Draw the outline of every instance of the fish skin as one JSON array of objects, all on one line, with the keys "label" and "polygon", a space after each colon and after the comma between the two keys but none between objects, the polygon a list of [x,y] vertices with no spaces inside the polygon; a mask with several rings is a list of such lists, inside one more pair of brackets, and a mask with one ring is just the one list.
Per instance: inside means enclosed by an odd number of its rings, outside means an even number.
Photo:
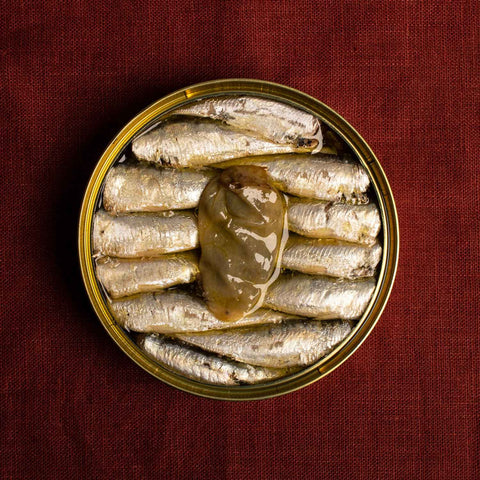
[{"label": "fish skin", "polygon": [[371,277],[357,280],[336,279],[325,276],[315,276],[298,273],[281,275],[268,290],[264,306],[287,313],[314,318],[321,320],[332,319],[357,319],[363,314],[372,296],[375,286],[375,279]]},{"label": "fish skin", "polygon": [[290,371],[283,369],[272,369],[254,366],[218,357],[210,353],[194,350],[186,346],[154,334],[152,335],[141,335],[137,340],[138,345],[147,355],[165,365],[174,371],[192,379],[211,384],[220,385],[228,385],[251,384],[269,381],[287,375]]},{"label": "fish skin", "polygon": [[284,192],[301,197],[330,201],[357,204],[368,203],[368,197],[365,193],[370,183],[367,173],[361,165],[352,161],[352,157],[320,154],[315,155],[309,154],[292,154],[288,155],[273,155],[252,157],[223,162],[213,166],[217,168],[225,168],[235,165],[256,165],[265,167],[275,186]]},{"label": "fish skin", "polygon": [[283,254],[282,267],[308,274],[317,275],[324,275],[352,279],[373,276],[377,265],[380,261],[382,249],[378,242],[370,247],[328,239],[311,239],[293,234],[289,238]]},{"label": "fish skin", "polygon": [[151,213],[142,213],[113,216],[103,210],[98,210],[94,216],[93,227],[93,255],[101,255],[126,258],[150,257],[162,254],[190,250],[198,247],[198,231],[196,218],[194,214],[188,211]]},{"label": "fish skin", "polygon": [[305,152],[310,151],[317,146],[317,141],[311,140],[311,145],[301,146],[296,146],[289,144],[284,145],[261,139],[245,133],[239,132],[215,122],[206,120],[195,120],[191,121],[177,120],[177,121],[165,123],[149,131],[133,140],[131,149],[138,159],[177,168],[186,167],[198,167],[245,156],[295,152]]},{"label": "fish skin", "polygon": [[286,368],[311,365],[327,354],[344,339],[348,336],[352,328],[351,322],[339,320],[322,322],[313,320],[307,320],[245,329],[239,329],[191,334],[181,334],[176,337],[187,343],[232,359],[254,365],[273,368]]},{"label": "fish skin", "polygon": [[170,210],[178,210],[194,208],[198,205],[200,196],[205,186],[215,173],[207,170],[181,170],[162,168],[158,168],[153,165],[120,165],[111,169],[105,179],[103,195],[104,209],[112,213],[151,212]]},{"label": "fish skin", "polygon": [[151,292],[180,284],[185,284],[193,282],[199,273],[197,251],[169,254],[149,259],[126,259],[107,257],[99,257],[96,262],[96,275],[111,298],[117,298],[142,293]]},{"label": "fish skin", "polygon": [[204,301],[186,292],[179,290],[170,290],[153,293],[147,293],[110,301],[110,309],[114,318],[120,326],[129,330],[145,333],[153,333],[172,334],[186,332],[194,332],[270,323],[276,323],[290,319],[295,319],[299,317],[262,308],[247,316],[233,322],[224,322],[216,318],[208,309]]},{"label": "fish skin", "polygon": [[322,146],[322,134],[319,120],[313,115],[302,110],[278,101],[252,96],[228,96],[208,98],[185,106],[171,113],[198,117],[209,118],[221,121],[233,128],[246,132],[250,132],[259,137],[279,143],[291,143],[297,145],[303,144],[306,139],[315,138],[320,141],[316,149],[320,150]]},{"label": "fish skin", "polygon": [[289,230],[304,236],[315,238],[330,238],[367,245],[373,245],[381,227],[381,220],[377,206],[372,203],[365,205],[357,205],[335,204],[325,202],[289,197],[287,210],[288,214]]}]

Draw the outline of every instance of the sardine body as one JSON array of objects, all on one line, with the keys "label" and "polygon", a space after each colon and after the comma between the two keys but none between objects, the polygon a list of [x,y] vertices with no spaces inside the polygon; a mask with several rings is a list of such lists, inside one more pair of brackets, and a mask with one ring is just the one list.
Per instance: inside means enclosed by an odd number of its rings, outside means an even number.
[{"label": "sardine body", "polygon": [[194,281],[199,272],[198,265],[198,255],[196,251],[163,255],[155,258],[137,259],[126,259],[107,257],[99,257],[96,262],[96,272],[97,276],[111,298],[117,298],[135,294],[155,291],[180,284],[186,284]]},{"label": "sardine body", "polygon": [[183,341],[209,351],[243,362],[259,366],[275,368],[284,368],[310,365],[329,353],[337,345],[348,336],[352,328],[350,322],[338,320],[339,321],[301,321],[244,329],[236,329],[217,332],[209,332],[193,334],[181,334],[176,336]]},{"label": "sardine body", "polygon": [[290,197],[288,203],[288,221],[290,230],[304,236],[315,238],[330,238],[368,245],[373,245],[381,227],[381,220],[376,204],[358,205],[335,204],[324,202]]},{"label": "sardine body", "polygon": [[335,279],[324,276],[315,276],[298,273],[281,275],[269,288],[264,306],[287,313],[319,319],[357,319],[362,315],[366,308],[375,288],[375,280],[370,278],[355,280]]},{"label": "sardine body", "polygon": [[276,323],[290,319],[299,318],[294,316],[262,308],[253,313],[233,322],[224,322],[216,318],[208,309],[204,301],[186,292],[179,290],[170,290],[153,293],[148,293],[111,301],[110,308],[113,315],[118,324],[124,328],[137,332],[171,334],[186,332],[194,332],[270,323]]},{"label": "sardine body", "polygon": [[380,260],[382,250],[378,242],[371,246],[360,245],[328,239],[311,239],[295,235],[291,235],[283,252],[282,267],[304,273],[316,275],[324,275],[352,279],[373,276],[377,265]]},{"label": "sardine body", "polygon": [[296,146],[289,144],[280,144],[258,138],[211,121],[203,120],[179,121],[163,123],[159,126],[136,138],[132,143],[132,150],[138,159],[178,168],[183,167],[198,167],[240,157],[280,153],[301,152],[311,151],[317,144],[316,140],[301,146]]},{"label": "sardine body", "polygon": [[178,109],[172,113],[177,114],[208,118],[221,121],[230,126],[241,131],[250,132],[259,137],[279,143],[291,143],[295,145],[303,145],[306,139],[318,138],[319,142],[317,149],[322,149],[322,134],[319,120],[313,115],[284,103],[253,96],[223,96],[201,100]]},{"label": "sardine body", "polygon": [[178,212],[142,213],[113,216],[103,210],[99,210],[94,216],[93,229],[93,253],[108,256],[130,258],[149,257],[167,253],[184,251],[193,249],[198,246],[198,230],[195,214],[185,211]]},{"label": "sardine body", "polygon": [[306,154],[296,155],[274,155],[258,157],[243,158],[218,164],[214,167],[225,168],[233,165],[250,164],[265,167],[275,186],[279,189],[287,193],[302,197],[355,204],[368,202],[366,191],[370,183],[367,173],[360,164],[353,162],[351,158],[347,156],[324,155],[320,154],[316,155]]},{"label": "sardine body", "polygon": [[140,348],[149,356],[155,360],[161,362],[172,370],[189,378],[211,384],[224,385],[252,384],[275,379],[288,374],[287,370],[263,368],[221,358],[206,352],[202,352],[157,335],[141,335],[137,341]]},{"label": "sardine body", "polygon": [[195,208],[198,204],[201,193],[214,174],[207,170],[180,170],[163,168],[147,165],[119,165],[109,171],[106,177],[103,195],[103,203],[105,210],[113,213],[150,212]]}]

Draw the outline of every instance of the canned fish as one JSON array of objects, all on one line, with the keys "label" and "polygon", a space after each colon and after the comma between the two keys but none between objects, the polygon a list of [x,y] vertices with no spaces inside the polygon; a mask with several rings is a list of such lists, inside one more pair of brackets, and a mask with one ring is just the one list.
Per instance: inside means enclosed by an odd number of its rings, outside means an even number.
[{"label": "canned fish", "polygon": [[272,83],[243,79],[211,81],[179,90],[154,103],[127,124],[102,155],[87,186],[79,223],[79,253],[83,279],[94,310],[111,337],[132,360],[162,381],[191,393],[218,399],[247,400],[277,396],[308,385],[334,370],[364,341],[382,313],[394,282],[399,248],[398,223],[393,196],[381,166],[366,143],[345,120],[322,103],[298,91]]}]

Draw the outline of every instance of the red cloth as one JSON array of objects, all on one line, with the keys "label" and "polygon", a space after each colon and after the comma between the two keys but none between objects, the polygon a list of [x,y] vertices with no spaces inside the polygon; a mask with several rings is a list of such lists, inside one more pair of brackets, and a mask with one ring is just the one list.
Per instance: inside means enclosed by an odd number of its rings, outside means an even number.
[{"label": "red cloth", "polygon": [[[301,478],[407,479],[480,479],[479,446],[479,136],[478,5],[472,1],[208,1],[143,1],[2,1],[1,30],[1,234],[0,262],[1,282],[1,478],[133,478],[284,479]],[[151,377],[126,357],[109,338],[91,309],[80,278],[76,247],[78,214],[86,183],[102,151],[122,126],[151,102],[174,90],[206,79],[248,77],[279,82],[307,92],[332,107],[356,127],[376,153],[390,181],[397,202],[401,233],[401,253],[396,284],[383,316],[369,338],[345,364],[324,379],[295,393],[265,401],[233,403],[205,399],[178,391]]]}]

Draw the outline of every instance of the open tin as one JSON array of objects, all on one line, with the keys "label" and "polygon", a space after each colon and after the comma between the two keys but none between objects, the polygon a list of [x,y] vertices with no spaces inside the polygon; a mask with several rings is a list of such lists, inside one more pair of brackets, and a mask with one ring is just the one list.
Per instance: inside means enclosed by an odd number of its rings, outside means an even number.
[{"label": "open tin", "polygon": [[[82,276],[91,302],[96,313],[106,330],[116,343],[132,360],[157,378],[184,391],[211,398],[230,400],[251,400],[278,396],[306,386],[331,372],[347,359],[367,337],[377,322],[385,306],[393,284],[397,266],[399,243],[398,219],[391,190],[382,168],[370,148],[357,132],[338,114],[314,98],[288,87],[268,82],[248,79],[228,79],[211,81],[184,88],[166,96],[145,109],[126,125],[110,144],[101,157],[94,170],[87,187],[81,210],[79,226],[79,253]],[[350,148],[369,175],[372,192],[376,197],[382,223],[382,234],[379,240],[383,250],[375,291],[366,310],[349,336],[328,355],[316,363],[292,375],[262,384],[230,386],[217,386],[199,382],[175,373],[148,357],[135,343],[128,333],[117,324],[110,313],[103,291],[96,278],[92,252],[92,229],[93,217],[100,200],[103,181],[109,169],[122,155],[124,150],[133,138],[159,121],[173,110],[190,102],[212,96],[225,94],[236,95],[255,95],[283,102],[307,111],[315,115],[338,135]]]}]

